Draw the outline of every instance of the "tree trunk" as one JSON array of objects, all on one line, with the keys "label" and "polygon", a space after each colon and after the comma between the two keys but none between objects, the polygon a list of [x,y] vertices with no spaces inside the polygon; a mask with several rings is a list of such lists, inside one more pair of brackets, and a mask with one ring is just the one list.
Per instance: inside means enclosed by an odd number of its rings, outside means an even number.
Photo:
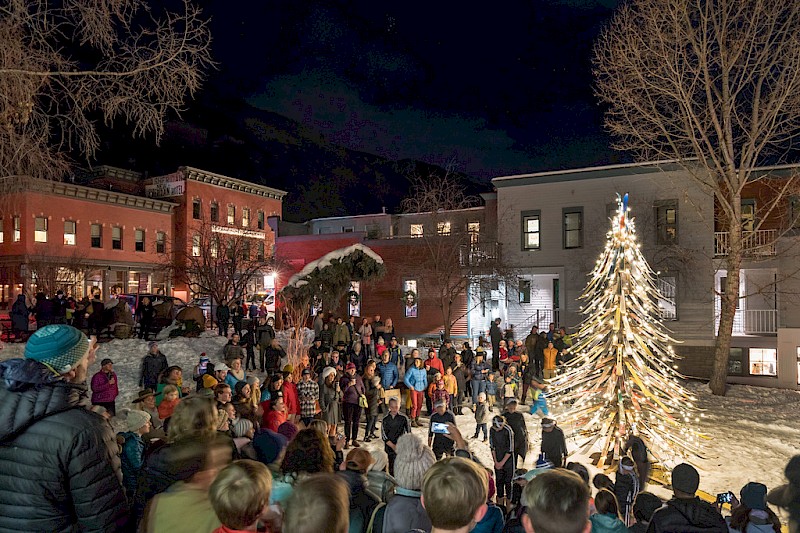
[{"label": "tree trunk", "polygon": [[444,338],[449,338],[450,336],[451,327],[450,318],[452,313],[451,309],[453,305],[448,301],[443,299],[441,307],[442,311]]},{"label": "tree trunk", "polygon": [[716,335],[714,360],[709,387],[713,394],[724,396],[726,392],[728,369],[728,364],[733,326],[739,298],[740,270],[743,250],[742,235],[742,229],[738,220],[730,226],[729,254],[726,261],[727,276],[723,294],[721,298],[719,327]]}]

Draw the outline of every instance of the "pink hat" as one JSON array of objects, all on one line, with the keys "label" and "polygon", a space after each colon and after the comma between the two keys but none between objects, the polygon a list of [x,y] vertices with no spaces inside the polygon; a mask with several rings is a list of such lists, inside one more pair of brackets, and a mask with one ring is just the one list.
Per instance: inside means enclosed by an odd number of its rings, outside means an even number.
[{"label": "pink hat", "polygon": [[351,362],[346,365],[346,370],[355,369],[356,369],[356,365],[352,362]]}]

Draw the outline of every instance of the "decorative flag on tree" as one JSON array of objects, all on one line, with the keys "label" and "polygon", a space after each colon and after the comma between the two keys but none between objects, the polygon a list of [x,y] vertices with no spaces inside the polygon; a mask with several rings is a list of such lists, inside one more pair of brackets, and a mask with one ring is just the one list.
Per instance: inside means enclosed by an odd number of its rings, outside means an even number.
[{"label": "decorative flag on tree", "polygon": [[699,419],[695,397],[680,384],[675,364],[676,356],[670,344],[675,342],[661,323],[657,302],[664,297],[657,290],[655,275],[644,258],[636,241],[634,223],[629,214],[627,193],[621,200],[618,196],[618,211],[612,222],[606,246],[590,276],[590,280],[580,298],[586,302],[581,309],[585,317],[567,354],[574,357],[566,365],[566,371],[550,382],[551,398],[567,407],[562,423],[572,423],[577,428],[582,452],[588,454],[598,443],[601,451],[597,464],[599,468],[620,457],[621,449],[629,435],[638,434],[647,444],[654,456],[663,462],[674,462],[677,458],[700,454],[699,433],[692,428]]}]

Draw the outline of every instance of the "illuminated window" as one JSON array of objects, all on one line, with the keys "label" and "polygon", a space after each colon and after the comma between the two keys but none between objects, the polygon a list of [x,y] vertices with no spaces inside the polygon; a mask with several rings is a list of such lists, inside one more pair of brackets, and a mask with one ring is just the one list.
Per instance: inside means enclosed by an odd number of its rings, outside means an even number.
[{"label": "illuminated window", "polygon": [[112,249],[117,250],[122,250],[122,227],[112,227]]},{"label": "illuminated window", "polygon": [[4,222],[2,218],[0,218],[0,243],[3,243],[4,241]]},{"label": "illuminated window", "polygon": [[475,244],[479,242],[480,238],[480,222],[469,222],[467,226],[467,230],[469,235],[470,243]]},{"label": "illuminated window", "polygon": [[519,282],[519,303],[531,303],[531,281],[522,279]]},{"label": "illuminated window", "polygon": [[522,250],[540,250],[540,212],[537,211],[522,212]]},{"label": "illuminated window", "polygon": [[236,212],[236,208],[232,205],[228,205],[227,210],[227,221],[228,225],[235,225]]},{"label": "illuminated window", "polygon": [[212,222],[219,222],[219,207],[217,203],[213,202],[210,206],[210,218]]},{"label": "illuminated window", "polygon": [[192,256],[195,257],[199,257],[200,255],[201,240],[200,235],[194,235],[192,238]]},{"label": "illuminated window", "polygon": [[166,247],[166,234],[163,232],[156,232],[156,253],[165,253]]},{"label": "illuminated window", "polygon": [[216,237],[211,240],[210,248],[209,250],[212,258],[217,258],[219,254],[219,241]]},{"label": "illuminated window", "polygon": [[777,376],[777,350],[770,348],[749,348],[749,365],[750,375]]},{"label": "illuminated window", "polygon": [[668,275],[659,275],[656,281],[659,295],[657,304],[661,318],[667,320],[677,320],[677,302],[676,298],[677,290],[677,277]]},{"label": "illuminated window", "polygon": [[34,241],[41,243],[46,243],[47,241],[48,219],[44,217],[35,217],[35,224]]},{"label": "illuminated window", "polygon": [[413,238],[418,238],[423,237],[423,224],[411,224],[410,227],[410,236]]},{"label": "illuminated window", "polygon": [[440,235],[447,236],[451,234],[451,225],[449,221],[444,221],[446,222],[438,222],[437,225],[437,233]]},{"label": "illuminated window", "polygon": [[135,251],[140,252],[145,252],[145,231],[142,229],[135,229]]},{"label": "illuminated window", "polygon": [[13,242],[19,242],[21,239],[21,219],[18,215],[12,218],[13,228]]},{"label": "illuminated window", "polygon": [[404,304],[404,316],[407,318],[416,318],[418,315],[418,302],[417,281],[412,279],[408,279],[403,281],[403,288],[404,294],[403,298]]},{"label": "illuminated window", "polygon": [[91,248],[102,248],[102,226],[99,224],[91,224]]},{"label": "illuminated window", "polygon": [[76,222],[72,221],[64,221],[64,245],[68,245],[72,246],[76,245]]},{"label": "illuminated window", "polygon": [[250,209],[246,207],[242,209],[242,227],[247,228],[250,226]]}]

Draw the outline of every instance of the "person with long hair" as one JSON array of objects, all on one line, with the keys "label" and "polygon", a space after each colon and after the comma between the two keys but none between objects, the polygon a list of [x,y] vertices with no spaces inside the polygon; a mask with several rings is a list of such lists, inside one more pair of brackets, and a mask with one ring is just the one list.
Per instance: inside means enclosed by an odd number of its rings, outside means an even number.
[{"label": "person with long hair", "polygon": [[606,489],[601,489],[595,497],[595,505],[597,510],[596,514],[590,516],[591,528],[591,533],[628,533],[628,529],[620,518],[619,512],[619,508],[615,494]]},{"label": "person with long hair", "polygon": [[781,523],[779,518],[767,505],[767,487],[761,483],[751,482],[742,487],[740,493],[741,499],[739,505],[732,508],[731,516],[725,519],[730,530],[739,533],[781,533]]},{"label": "person with long hair", "polygon": [[336,370],[332,367],[326,367],[322,373],[323,382],[320,388],[320,407],[322,411],[322,418],[328,425],[328,435],[332,436],[336,435],[336,429],[341,417],[341,405],[342,393],[339,382],[336,378]]}]

